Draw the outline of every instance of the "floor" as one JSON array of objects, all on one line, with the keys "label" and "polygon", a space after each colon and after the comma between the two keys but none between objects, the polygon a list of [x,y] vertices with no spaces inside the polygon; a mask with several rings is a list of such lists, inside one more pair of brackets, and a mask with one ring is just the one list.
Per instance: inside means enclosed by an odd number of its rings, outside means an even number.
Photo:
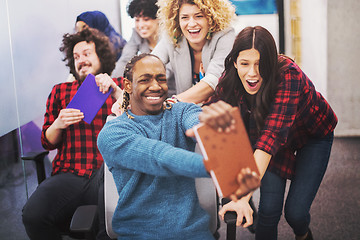
[{"label": "floor", "polygon": [[[360,230],[359,226],[360,222],[358,218],[360,215],[360,157],[360,138],[335,138],[329,163],[327,171],[311,209],[311,222],[310,227],[312,231],[314,239],[319,240],[333,240],[337,239],[356,240],[360,239]],[[294,239],[294,235],[291,228],[287,224],[283,216],[279,222],[278,233],[278,239],[283,240]],[[245,240],[254,239],[254,235],[250,233],[247,229],[237,228],[237,239]],[[221,236],[220,240],[225,240],[226,227],[223,223],[220,230]],[[254,195],[254,200],[257,205],[259,196],[258,190]]]},{"label": "floor", "polygon": [[[335,138],[328,169],[313,205],[311,211],[312,219],[310,227],[313,233],[314,239],[321,240],[343,239],[350,240],[355,240],[360,239],[360,232],[358,216],[360,215],[360,137],[354,138]],[[26,188],[24,183],[23,166],[21,161],[0,169],[0,240],[26,240],[28,239],[21,221],[21,211],[22,207],[26,201]],[[28,186],[27,190],[29,195],[36,189],[36,177],[34,169],[31,163],[25,163]],[[282,216],[279,226],[279,240],[283,240],[294,239],[293,233]],[[250,233],[247,229],[237,228],[237,239],[245,240],[250,239],[254,239],[254,235]],[[221,240],[225,239],[225,230],[226,226],[223,223],[220,229]],[[258,200],[258,191],[254,196],[255,204]]]}]

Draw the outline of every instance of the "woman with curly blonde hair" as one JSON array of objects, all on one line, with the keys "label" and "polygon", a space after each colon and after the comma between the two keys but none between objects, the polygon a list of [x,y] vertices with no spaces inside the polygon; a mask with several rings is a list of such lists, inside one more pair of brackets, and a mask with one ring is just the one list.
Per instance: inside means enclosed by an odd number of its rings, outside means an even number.
[{"label": "woman with curly blonde hair", "polygon": [[160,58],[165,64],[170,63],[170,72],[174,75],[172,80],[170,73],[169,81],[175,81],[175,92],[177,95],[173,97],[177,101],[200,103],[206,100],[212,95],[220,77],[224,69],[224,62],[225,58],[230,51],[235,38],[234,30],[231,26],[231,22],[235,15],[235,9],[228,0],[158,0],[159,9],[158,16],[161,25],[168,36],[163,37],[155,48],[152,53]]}]

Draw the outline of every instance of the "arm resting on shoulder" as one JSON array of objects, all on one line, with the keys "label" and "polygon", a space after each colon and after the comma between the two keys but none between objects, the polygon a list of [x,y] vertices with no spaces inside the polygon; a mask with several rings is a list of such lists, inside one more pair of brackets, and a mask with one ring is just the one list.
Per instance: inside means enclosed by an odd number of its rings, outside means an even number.
[{"label": "arm resting on shoulder", "polygon": [[201,81],[189,89],[177,95],[177,97],[180,101],[193,103],[198,104],[198,103],[202,103],[208,99],[214,92],[214,89],[208,84],[202,81]]}]

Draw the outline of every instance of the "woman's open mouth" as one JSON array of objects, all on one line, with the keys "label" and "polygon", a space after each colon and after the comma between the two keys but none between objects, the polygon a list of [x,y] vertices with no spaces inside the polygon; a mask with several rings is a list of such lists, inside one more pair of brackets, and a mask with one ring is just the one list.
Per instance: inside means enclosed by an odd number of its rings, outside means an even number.
[{"label": "woman's open mouth", "polygon": [[259,80],[246,80],[246,81],[250,88],[256,88],[256,87],[259,82]]},{"label": "woman's open mouth", "polygon": [[188,31],[191,36],[195,36],[199,34],[201,30],[202,29],[199,29],[195,30],[188,30]]}]

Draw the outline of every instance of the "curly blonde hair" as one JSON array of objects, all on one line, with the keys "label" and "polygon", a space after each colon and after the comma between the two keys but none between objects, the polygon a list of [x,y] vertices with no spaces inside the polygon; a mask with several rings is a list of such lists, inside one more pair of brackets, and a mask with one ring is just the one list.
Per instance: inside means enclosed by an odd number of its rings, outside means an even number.
[{"label": "curly blonde hair", "polygon": [[194,4],[203,12],[209,23],[211,34],[225,29],[230,26],[231,23],[235,16],[235,9],[231,3],[227,0],[158,0],[159,11],[157,15],[161,25],[171,38],[172,38],[175,45],[179,42],[178,41],[182,35],[179,22],[179,13],[180,7],[184,4]]}]

